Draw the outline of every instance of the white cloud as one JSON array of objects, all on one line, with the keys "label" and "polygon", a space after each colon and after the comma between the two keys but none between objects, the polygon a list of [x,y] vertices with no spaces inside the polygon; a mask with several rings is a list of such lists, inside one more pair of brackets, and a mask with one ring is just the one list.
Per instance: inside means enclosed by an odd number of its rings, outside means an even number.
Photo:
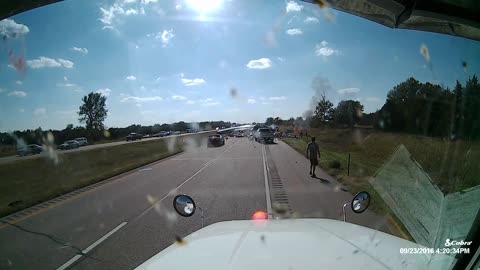
[{"label": "white cloud", "polygon": [[134,15],[138,14],[138,11],[135,9],[129,8],[131,9],[129,9],[124,13],[127,15]]},{"label": "white cloud", "polygon": [[208,98],[204,99],[198,100],[198,102],[203,103],[211,102],[214,100],[211,98]]},{"label": "white cloud", "polygon": [[103,96],[108,97],[112,91],[112,90],[108,88],[103,88],[105,89],[99,89],[95,92],[98,93],[99,93]]},{"label": "white cloud", "polygon": [[76,87],[76,84],[70,83],[57,83],[57,87]]},{"label": "white cloud", "polygon": [[47,112],[46,108],[37,108],[33,111],[33,115],[36,116],[44,116],[48,113]]},{"label": "white cloud", "polygon": [[279,101],[288,99],[284,96],[273,96],[268,98],[270,99],[268,100],[274,101]]},{"label": "white cloud", "polygon": [[368,97],[364,100],[366,100],[366,102],[381,102],[381,99],[377,97]]},{"label": "white cloud", "polygon": [[171,38],[172,40],[173,36],[174,38],[173,29],[169,29],[171,30],[163,30],[162,34],[161,35],[161,39],[163,44],[168,44]]},{"label": "white cloud", "polygon": [[197,78],[193,79],[182,78],[181,80],[184,85],[189,86],[193,86],[202,84],[206,82],[205,80],[201,78]]},{"label": "white cloud", "polygon": [[22,97],[26,97],[27,95],[27,93],[23,91],[20,91],[16,90],[14,91],[10,91],[12,92],[8,93],[8,96]]},{"label": "white cloud", "polygon": [[100,7],[101,14],[101,18],[99,20],[106,25],[111,25],[116,16],[119,15],[124,14],[125,12],[122,6],[123,5],[115,4],[107,8],[108,9]]},{"label": "white cloud", "polygon": [[29,67],[35,69],[49,67],[61,67],[72,68],[74,64],[74,63],[68,60],[62,59],[57,59],[57,60],[50,58],[41,56],[37,59],[31,60],[27,60],[26,62]]},{"label": "white cloud", "polygon": [[[56,85],[57,87],[61,87],[70,88],[74,90],[72,91],[79,92],[83,92],[83,91],[82,87],[79,86],[73,83],[66,81],[62,83],[57,83]],[[66,78],[65,76],[64,79]]]},{"label": "white cloud", "polygon": [[277,57],[277,59],[281,62],[285,62],[285,58],[281,57]]},{"label": "white cloud", "polygon": [[16,70],[16,69],[12,64],[8,64],[7,67],[11,69]]},{"label": "white cloud", "polygon": [[328,47],[328,42],[326,41],[322,41],[320,45],[318,44],[317,43],[315,52],[317,56],[330,56],[334,54],[338,54],[337,55],[341,52],[338,50],[334,49],[330,47]]},{"label": "white cloud", "polygon": [[74,63],[68,60],[63,59],[59,58],[61,59],[57,59],[60,64],[66,68],[73,68]]},{"label": "white cloud", "polygon": [[344,88],[346,89],[341,89],[337,90],[338,93],[342,95],[345,94],[356,93],[360,91],[360,89],[358,88]]},{"label": "white cloud", "polygon": [[269,102],[263,102],[260,104],[265,105],[269,105],[273,103]]},{"label": "white cloud", "polygon": [[156,3],[158,0],[142,0],[142,2],[141,0],[142,4]]},{"label": "white cloud", "polygon": [[189,105],[195,104],[195,101],[191,100],[189,100],[185,103]]},{"label": "white cloud", "polygon": [[315,17],[308,17],[303,21],[306,23],[318,23],[319,21],[319,19]]},{"label": "white cloud", "polygon": [[286,30],[286,33],[289,35],[299,35],[303,34],[303,31],[300,29],[296,29],[296,28],[294,29],[290,29]]},{"label": "white cloud", "polygon": [[247,101],[248,104],[254,104],[258,102],[254,99],[252,97],[251,99],[250,97]]},{"label": "white cloud", "polygon": [[163,98],[159,96],[145,97],[127,96],[128,97],[124,97],[119,101],[124,102],[134,102],[139,103],[157,101],[162,101],[163,99]]},{"label": "white cloud", "polygon": [[26,111],[22,108],[21,107],[18,111],[21,113],[24,113]]},{"label": "white cloud", "polygon": [[270,59],[268,58],[259,58],[261,59],[251,60],[250,60],[246,66],[250,69],[266,69],[271,67],[272,63]]},{"label": "white cloud", "polygon": [[31,60],[27,60],[26,62],[29,67],[36,69],[36,68],[53,67],[59,67],[62,65],[54,59],[49,58],[41,56],[37,59]]},{"label": "white cloud", "polygon": [[25,25],[16,23],[14,20],[10,19],[5,19],[0,21],[0,34],[7,37],[12,38],[13,38],[25,35],[29,32],[29,28]]},{"label": "white cloud", "polygon": [[298,12],[302,10],[303,9],[303,5],[299,5],[297,2],[293,1],[289,1],[287,4],[286,9],[287,14],[289,12]]},{"label": "white cloud", "polygon": [[112,26],[106,26],[102,27],[102,30],[114,30],[116,29]]},{"label": "white cloud", "polygon": [[163,43],[163,47],[167,47],[166,46],[175,35],[173,33],[173,29],[169,29],[171,30],[164,30],[160,32],[147,34],[146,36],[149,37],[155,37],[155,39],[159,39]]},{"label": "white cloud", "polygon": [[0,88],[0,93],[5,92],[6,92],[6,89]]},{"label": "white cloud", "polygon": [[176,10],[179,11],[182,9],[182,5],[181,4],[177,4],[175,7]]},{"label": "white cloud", "polygon": [[64,81],[68,81],[68,79],[65,75],[63,78],[64,78]]},{"label": "white cloud", "polygon": [[136,76],[132,75],[130,75],[125,78],[128,80],[132,80],[132,81],[136,80]]},{"label": "white cloud", "polygon": [[18,80],[16,82],[17,85],[21,85],[24,83],[22,81]]},{"label": "white cloud", "polygon": [[72,51],[77,52],[84,54],[88,54],[88,50],[87,48],[73,47],[69,49]]},{"label": "white cloud", "polygon": [[203,103],[202,106],[215,106],[221,104],[218,102],[210,102],[206,103]]},{"label": "white cloud", "polygon": [[187,98],[185,96],[177,95],[173,95],[171,98],[174,100],[186,100]]}]

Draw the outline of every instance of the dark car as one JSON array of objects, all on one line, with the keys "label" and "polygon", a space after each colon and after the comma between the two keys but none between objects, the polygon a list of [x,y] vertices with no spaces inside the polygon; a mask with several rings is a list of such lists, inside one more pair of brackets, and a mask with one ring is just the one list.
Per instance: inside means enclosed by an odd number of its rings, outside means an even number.
[{"label": "dark car", "polygon": [[43,151],[43,147],[39,145],[35,144],[31,144],[21,148],[20,147],[17,151],[17,154],[21,156],[25,156],[31,154],[39,154]]},{"label": "dark car", "polygon": [[225,140],[223,136],[218,134],[216,135],[210,135],[208,138],[208,147],[212,147],[221,146],[225,145]]},{"label": "dark car", "polygon": [[126,136],[126,141],[128,141],[141,140],[143,137],[143,135],[139,133],[130,133],[130,134]]},{"label": "dark car", "polygon": [[74,140],[70,140],[63,143],[64,144],[59,145],[58,149],[63,150],[73,149],[78,148],[80,147],[80,143],[78,141]]}]

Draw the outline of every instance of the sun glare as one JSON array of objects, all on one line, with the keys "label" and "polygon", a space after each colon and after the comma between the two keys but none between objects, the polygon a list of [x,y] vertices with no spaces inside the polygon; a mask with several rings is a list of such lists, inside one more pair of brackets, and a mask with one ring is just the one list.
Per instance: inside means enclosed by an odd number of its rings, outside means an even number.
[{"label": "sun glare", "polygon": [[219,9],[221,6],[223,2],[223,0],[188,0],[187,2],[189,6],[190,7],[201,14],[212,12]]}]

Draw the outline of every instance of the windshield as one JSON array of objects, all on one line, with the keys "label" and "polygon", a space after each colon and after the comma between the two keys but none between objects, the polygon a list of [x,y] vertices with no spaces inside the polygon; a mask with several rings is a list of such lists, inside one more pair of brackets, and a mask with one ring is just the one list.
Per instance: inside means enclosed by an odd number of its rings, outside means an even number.
[{"label": "windshield", "polygon": [[[243,220],[266,216],[273,221],[308,218],[333,220],[370,228],[377,234],[360,233],[369,243],[387,245],[382,233],[428,248],[445,248],[446,241],[470,241],[478,227],[480,192],[480,81],[480,42],[471,39],[421,31],[390,28],[333,8],[326,1],[154,0],[122,0],[92,1],[68,0],[43,6],[0,20],[0,198],[0,269],[29,269],[133,269],[157,253],[205,226],[222,221]],[[190,217],[179,216],[172,207],[172,199],[179,194],[191,195],[199,209]],[[475,244],[448,247],[470,248],[470,254],[459,250],[446,255],[448,259],[439,269],[447,269],[473,254]],[[360,190],[368,192],[371,204],[360,214],[349,203]],[[354,255],[338,253],[338,261],[356,260]],[[420,260],[421,254],[401,254],[397,246],[395,254]],[[430,254],[427,261],[432,262],[445,254]],[[347,243],[353,233],[338,232]],[[17,151],[38,143],[38,149]]]}]

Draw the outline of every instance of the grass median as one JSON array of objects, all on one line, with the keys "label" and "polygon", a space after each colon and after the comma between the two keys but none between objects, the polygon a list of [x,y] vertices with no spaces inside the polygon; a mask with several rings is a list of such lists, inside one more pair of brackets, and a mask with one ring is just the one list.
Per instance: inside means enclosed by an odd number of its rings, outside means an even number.
[{"label": "grass median", "polygon": [[[22,159],[12,162],[0,164],[0,217],[4,216],[75,190],[161,159],[180,152],[187,146],[200,145],[200,141],[208,134],[195,134],[175,139],[171,138],[131,143],[108,147],[97,148],[83,151],[65,152],[58,152],[58,163],[54,163],[54,158],[45,156],[31,159]],[[190,140],[187,145],[186,140]]]}]

